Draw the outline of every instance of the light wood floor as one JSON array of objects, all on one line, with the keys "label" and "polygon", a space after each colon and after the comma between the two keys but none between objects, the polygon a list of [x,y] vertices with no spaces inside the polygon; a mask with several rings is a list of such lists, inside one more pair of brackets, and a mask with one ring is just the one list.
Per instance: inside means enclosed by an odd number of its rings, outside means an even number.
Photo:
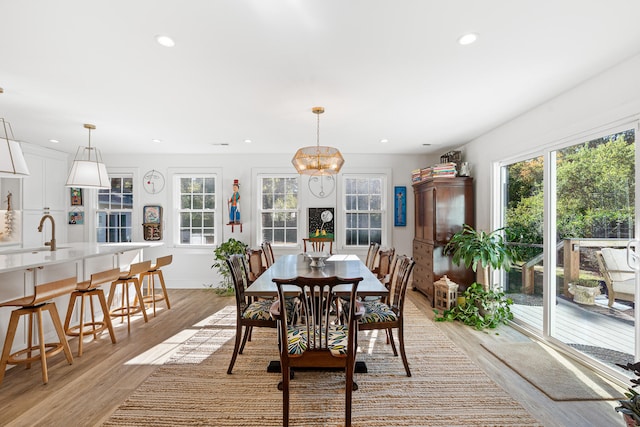
[{"label": "light wood floor", "polygon": [[[127,334],[126,325],[117,326],[116,331],[118,343],[113,346],[105,333],[98,342],[85,342],[83,356],[74,358],[74,365],[67,365],[62,354],[49,360],[49,384],[42,385],[40,365],[36,363],[29,371],[20,366],[10,369],[0,387],[0,425],[23,426],[99,426],[158,365],[172,347],[189,336],[198,322],[224,307],[235,303],[233,297],[221,297],[206,289],[191,290],[170,290],[172,309],[161,311],[146,324],[139,318],[132,325],[131,335]],[[487,340],[521,341],[527,339],[512,328],[502,327],[498,332],[479,332],[458,323],[437,323],[439,327],[489,375],[546,426],[624,426],[622,420],[614,410],[615,402],[592,401],[582,402],[554,402],[547,397],[481,347],[481,343]],[[427,300],[418,293],[409,291],[409,296],[430,319],[434,317]],[[77,339],[71,339],[70,344],[75,357],[77,349]],[[465,390],[461,383],[461,393],[467,393],[473,400],[473,390]]]}]

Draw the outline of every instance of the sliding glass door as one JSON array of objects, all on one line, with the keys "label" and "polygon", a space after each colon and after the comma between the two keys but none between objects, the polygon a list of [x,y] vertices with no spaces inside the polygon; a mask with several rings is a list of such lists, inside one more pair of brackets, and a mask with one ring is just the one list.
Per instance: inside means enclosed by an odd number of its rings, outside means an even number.
[{"label": "sliding glass door", "polygon": [[503,277],[503,286],[514,302],[513,310],[517,322],[545,338],[565,347],[579,356],[616,370],[615,363],[632,362],[639,356],[635,339],[638,333],[634,303],[638,280],[637,275],[627,264],[627,243],[637,237],[636,159],[635,140],[637,127],[635,123],[569,141],[535,156],[502,165],[500,169],[502,188],[502,224],[507,227],[507,237],[518,249],[521,259],[518,267]]}]

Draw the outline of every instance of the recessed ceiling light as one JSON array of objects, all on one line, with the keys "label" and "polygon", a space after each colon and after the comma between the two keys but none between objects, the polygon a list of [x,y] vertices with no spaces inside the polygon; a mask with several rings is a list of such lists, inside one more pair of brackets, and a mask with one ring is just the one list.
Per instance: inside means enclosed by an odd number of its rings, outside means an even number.
[{"label": "recessed ceiling light", "polygon": [[432,145],[433,144],[427,143],[423,143],[422,146],[427,147]]},{"label": "recessed ceiling light", "polygon": [[252,142],[252,140],[250,139],[245,139],[244,142],[248,144],[251,144]]},{"label": "recessed ceiling light", "polygon": [[156,38],[157,43],[165,47],[173,47],[175,46],[175,42],[171,37],[164,35],[157,35]]},{"label": "recessed ceiling light", "polygon": [[153,141],[152,142],[156,143],[160,143],[164,142],[160,139],[155,138],[151,140]]},{"label": "recessed ceiling light", "polygon": [[59,143],[59,140],[54,139],[50,139],[49,142],[52,143],[56,144]]},{"label": "recessed ceiling light", "polygon": [[213,143],[210,145],[217,146],[229,146],[229,143]]},{"label": "recessed ceiling light", "polygon": [[390,141],[387,139],[381,139],[380,142],[382,144],[386,144]]},{"label": "recessed ceiling light", "polygon": [[477,40],[478,36],[476,33],[467,33],[458,38],[458,43],[461,45],[468,45],[473,43]]}]

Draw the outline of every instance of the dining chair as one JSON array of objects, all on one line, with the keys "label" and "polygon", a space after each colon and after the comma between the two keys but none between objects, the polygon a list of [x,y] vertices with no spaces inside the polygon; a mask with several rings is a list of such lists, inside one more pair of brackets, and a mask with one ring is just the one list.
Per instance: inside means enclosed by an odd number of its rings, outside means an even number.
[{"label": "dining chair", "polygon": [[[351,300],[355,300],[356,293],[361,277],[345,279],[332,276],[319,278],[299,277],[288,279],[273,278],[278,290],[278,299],[272,306],[272,314],[278,321],[279,346],[282,380],[277,387],[283,391],[283,426],[289,426],[290,377],[292,368],[301,367],[326,368],[341,368],[345,370],[345,426],[351,426],[352,392],[358,387],[354,382],[355,357],[357,348],[357,318],[363,314],[362,305],[351,305],[345,324],[338,324],[331,302],[337,297],[337,287],[341,287],[339,292],[348,294]],[[281,310],[279,302],[286,301],[285,292],[288,298],[292,293],[296,293],[302,305],[301,322],[294,322],[291,309]]]},{"label": "dining chair", "polygon": [[246,254],[248,267],[249,281],[250,284],[254,282],[265,270],[263,263],[263,249],[248,249]]},{"label": "dining chair", "polygon": [[[333,254],[333,240],[326,238],[303,238],[303,252],[327,252],[330,254]],[[326,249],[328,245],[328,251]]]},{"label": "dining chair", "polygon": [[381,282],[386,284],[389,280],[389,275],[391,271],[392,264],[395,256],[395,248],[387,248],[379,251],[378,256],[378,264],[373,271]]},{"label": "dining chair", "polygon": [[272,248],[270,241],[265,241],[261,244],[261,248],[263,252],[265,260],[266,267],[268,268],[272,266],[274,264],[275,260],[274,254]]},{"label": "dining chair", "polygon": [[365,261],[365,264],[369,270],[374,271],[376,258],[377,258],[378,252],[380,248],[380,244],[375,242],[371,242],[373,243],[370,243],[369,247]]},{"label": "dining chair", "polygon": [[367,330],[386,330],[395,357],[398,354],[393,335],[393,328],[397,329],[399,338],[400,352],[407,376],[410,377],[411,373],[405,351],[403,324],[404,305],[407,288],[413,268],[415,264],[414,260],[409,257],[403,255],[396,257],[395,266],[394,266],[389,283],[389,294],[387,302],[379,301],[363,301],[363,305],[365,309],[365,314],[359,319],[358,328],[360,331]]},{"label": "dining chair", "polygon": [[272,300],[260,300],[254,301],[249,297],[245,295],[245,291],[248,286],[248,279],[246,262],[244,254],[233,254],[226,261],[229,268],[234,286],[237,311],[236,322],[236,334],[233,354],[226,374],[231,374],[238,354],[242,354],[245,345],[250,336],[253,327],[261,327],[276,328],[277,324],[270,314],[270,308],[273,302]]}]

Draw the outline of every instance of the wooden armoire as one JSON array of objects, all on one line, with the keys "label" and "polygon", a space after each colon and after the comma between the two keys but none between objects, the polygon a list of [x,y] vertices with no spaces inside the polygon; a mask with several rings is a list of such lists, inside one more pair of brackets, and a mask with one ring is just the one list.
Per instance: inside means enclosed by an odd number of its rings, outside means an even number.
[{"label": "wooden armoire", "polygon": [[474,226],[474,208],[473,177],[435,177],[414,184],[415,206],[415,233],[413,243],[413,256],[416,263],[413,272],[413,289],[421,292],[427,296],[433,305],[434,299],[434,282],[438,280],[444,275],[454,282],[460,285],[459,290],[463,290],[469,285],[475,281],[475,272],[462,266],[457,266],[452,263],[451,256],[443,253],[445,247],[452,235],[462,229],[464,223]]}]

